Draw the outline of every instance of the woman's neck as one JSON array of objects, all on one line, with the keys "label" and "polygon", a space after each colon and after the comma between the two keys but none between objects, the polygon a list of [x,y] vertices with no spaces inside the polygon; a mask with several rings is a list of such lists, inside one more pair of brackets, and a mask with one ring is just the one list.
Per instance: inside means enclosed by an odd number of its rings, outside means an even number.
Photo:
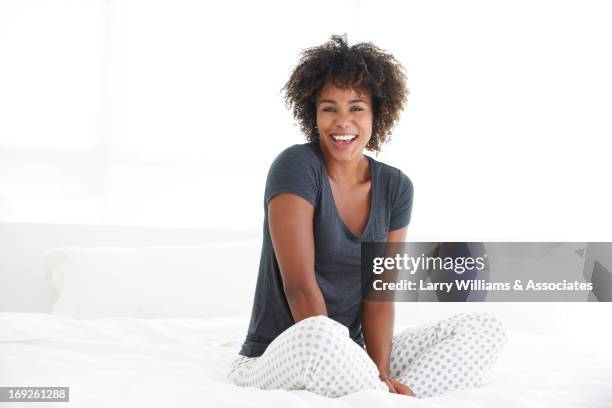
[{"label": "woman's neck", "polygon": [[355,160],[338,162],[326,156],[325,152],[323,152],[323,157],[326,170],[328,177],[334,182],[350,186],[360,184],[370,179],[369,161],[363,154],[359,156],[359,158]]}]

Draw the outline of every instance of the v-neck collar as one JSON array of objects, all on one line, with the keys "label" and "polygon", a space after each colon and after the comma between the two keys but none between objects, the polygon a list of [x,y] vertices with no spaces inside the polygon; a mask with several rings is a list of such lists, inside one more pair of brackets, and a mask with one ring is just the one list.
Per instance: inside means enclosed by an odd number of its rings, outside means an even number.
[{"label": "v-neck collar", "polygon": [[352,240],[362,240],[367,234],[373,222],[375,195],[377,185],[375,181],[375,163],[374,159],[367,155],[363,155],[368,159],[369,163],[371,185],[370,190],[370,204],[368,220],[360,236],[356,235],[347,227],[338,210],[329,179],[325,165],[323,154],[320,147],[319,142],[315,142],[323,173],[324,183],[326,184],[331,200],[332,205],[336,216],[342,227]]}]

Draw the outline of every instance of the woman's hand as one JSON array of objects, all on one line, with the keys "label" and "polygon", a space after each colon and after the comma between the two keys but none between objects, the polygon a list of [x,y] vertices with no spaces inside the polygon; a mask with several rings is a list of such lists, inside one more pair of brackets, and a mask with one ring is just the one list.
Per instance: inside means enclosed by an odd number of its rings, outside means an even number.
[{"label": "woman's hand", "polygon": [[380,375],[380,379],[389,387],[389,392],[394,393],[411,396],[414,396],[412,390],[407,386],[394,379],[389,376],[385,375]]}]

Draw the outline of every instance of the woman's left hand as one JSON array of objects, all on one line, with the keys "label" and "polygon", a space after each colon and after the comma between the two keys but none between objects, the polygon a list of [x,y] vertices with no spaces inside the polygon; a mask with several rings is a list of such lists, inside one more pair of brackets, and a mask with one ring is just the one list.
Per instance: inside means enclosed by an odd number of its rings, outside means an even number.
[{"label": "woman's left hand", "polygon": [[389,392],[394,393],[411,396],[414,396],[412,390],[407,386],[392,378],[388,376],[381,376],[381,380],[389,387]]}]

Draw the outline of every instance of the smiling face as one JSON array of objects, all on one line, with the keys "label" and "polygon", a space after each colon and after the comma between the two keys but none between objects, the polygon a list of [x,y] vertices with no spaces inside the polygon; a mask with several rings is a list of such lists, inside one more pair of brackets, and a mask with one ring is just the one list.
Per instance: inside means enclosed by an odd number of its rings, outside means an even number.
[{"label": "smiling face", "polygon": [[320,139],[320,145],[329,158],[338,161],[360,161],[363,150],[370,140],[372,132],[373,113],[371,96],[367,92],[363,92],[350,88],[345,89],[339,88],[332,84],[328,84],[323,87],[316,101],[317,123]]}]

